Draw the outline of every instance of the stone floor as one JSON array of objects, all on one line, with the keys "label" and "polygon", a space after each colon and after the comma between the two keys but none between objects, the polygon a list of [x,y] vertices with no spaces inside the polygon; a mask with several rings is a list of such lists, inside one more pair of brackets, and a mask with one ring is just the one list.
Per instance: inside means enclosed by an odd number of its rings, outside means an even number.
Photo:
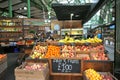
[{"label": "stone floor", "polygon": [[8,67],[5,75],[5,80],[15,80],[14,69],[15,69],[17,65],[17,61],[18,55],[21,53],[11,53],[7,54]]}]

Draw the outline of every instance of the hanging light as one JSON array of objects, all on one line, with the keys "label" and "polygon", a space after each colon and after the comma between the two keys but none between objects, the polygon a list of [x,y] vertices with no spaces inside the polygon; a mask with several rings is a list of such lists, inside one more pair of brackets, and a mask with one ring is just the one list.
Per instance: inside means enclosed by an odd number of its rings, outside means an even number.
[{"label": "hanging light", "polygon": [[27,7],[25,6],[22,8],[25,10],[27,10]]},{"label": "hanging light", "polygon": [[71,13],[70,15],[71,21],[74,15],[74,13]]}]

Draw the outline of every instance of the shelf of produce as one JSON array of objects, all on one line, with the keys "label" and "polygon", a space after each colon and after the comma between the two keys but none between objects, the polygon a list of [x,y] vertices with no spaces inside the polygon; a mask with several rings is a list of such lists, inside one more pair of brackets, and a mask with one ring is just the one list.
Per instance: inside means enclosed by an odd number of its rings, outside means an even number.
[{"label": "shelf of produce", "polygon": [[[17,42],[18,40],[17,41],[18,38],[15,39],[17,40],[9,40],[5,38],[1,38],[0,40],[2,43],[7,42]],[[11,44],[6,44],[9,45]],[[13,45],[14,45],[14,44],[13,43]],[[15,45],[16,45],[16,44],[15,43]]]},{"label": "shelf of produce", "polygon": [[5,28],[22,28],[22,26],[1,26],[0,24],[0,27]]}]

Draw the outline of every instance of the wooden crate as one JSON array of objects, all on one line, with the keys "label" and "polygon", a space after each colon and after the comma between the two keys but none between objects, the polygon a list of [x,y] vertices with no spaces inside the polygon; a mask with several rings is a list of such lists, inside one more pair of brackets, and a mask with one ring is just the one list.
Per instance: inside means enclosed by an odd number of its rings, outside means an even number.
[{"label": "wooden crate", "polygon": [[51,75],[50,78],[50,80],[83,80],[82,76],[78,76],[66,75]]},{"label": "wooden crate", "polygon": [[83,71],[85,71],[87,69],[91,68],[97,70],[95,71],[104,72],[109,72],[113,73],[114,65],[113,66],[113,61],[108,60],[104,61],[94,60],[86,60],[88,61],[83,61]]},{"label": "wooden crate", "polygon": [[[109,80],[119,80],[117,78],[113,76],[110,72],[97,72],[101,75],[106,75],[110,77],[111,79]],[[89,80],[87,76],[86,77],[85,73],[83,73],[83,80]],[[107,80],[109,79],[104,79]]]},{"label": "wooden crate", "polygon": [[0,73],[2,73],[6,68],[7,70],[7,61],[6,61],[1,64],[0,65]]},{"label": "wooden crate", "polygon": [[14,77],[17,79],[15,80],[49,80],[49,73],[45,78],[45,79],[33,77],[26,77],[18,76]]},{"label": "wooden crate", "polygon": [[31,63],[26,63],[20,66],[15,69],[15,76],[16,80],[49,80],[47,79],[49,76],[49,69],[47,65],[46,68],[43,70],[38,71],[40,70],[27,70],[23,68],[26,64],[33,64]]},{"label": "wooden crate", "polygon": [[0,64],[6,61],[7,61],[7,55],[6,55],[2,58],[0,58]]},{"label": "wooden crate", "polygon": [[5,58],[0,59],[0,73],[2,73],[6,68],[7,70],[7,56],[3,57]]}]

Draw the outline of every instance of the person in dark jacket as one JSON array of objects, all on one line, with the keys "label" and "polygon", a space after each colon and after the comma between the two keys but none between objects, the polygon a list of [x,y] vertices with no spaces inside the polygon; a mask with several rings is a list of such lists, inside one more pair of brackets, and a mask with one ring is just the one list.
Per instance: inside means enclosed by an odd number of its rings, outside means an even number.
[{"label": "person in dark jacket", "polygon": [[87,38],[93,38],[94,36],[94,35],[92,31],[89,31],[87,35]]}]

